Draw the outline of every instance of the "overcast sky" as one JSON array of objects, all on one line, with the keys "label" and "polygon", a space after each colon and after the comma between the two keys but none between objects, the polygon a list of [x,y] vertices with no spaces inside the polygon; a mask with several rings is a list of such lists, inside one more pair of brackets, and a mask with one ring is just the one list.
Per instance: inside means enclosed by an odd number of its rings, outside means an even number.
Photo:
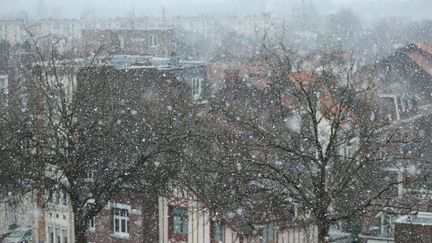
[{"label": "overcast sky", "polygon": [[[43,12],[46,17],[57,17],[79,18],[84,16],[89,17],[124,17],[129,15],[133,12],[138,16],[151,16],[158,17],[162,16],[162,7],[164,7],[166,16],[214,14],[233,14],[238,13],[242,14],[264,12],[275,12],[282,15],[285,12],[289,12],[292,7],[300,4],[303,0],[0,0],[0,17],[4,17],[12,18],[18,16],[23,16],[25,12],[32,18]],[[431,8],[418,8],[409,9],[409,3],[422,1],[432,3],[432,0],[304,0],[305,2],[312,1],[318,10],[327,12],[336,10],[341,7],[349,7],[359,14],[402,15],[410,11],[414,13],[419,12],[424,12],[424,14],[430,14]]]}]

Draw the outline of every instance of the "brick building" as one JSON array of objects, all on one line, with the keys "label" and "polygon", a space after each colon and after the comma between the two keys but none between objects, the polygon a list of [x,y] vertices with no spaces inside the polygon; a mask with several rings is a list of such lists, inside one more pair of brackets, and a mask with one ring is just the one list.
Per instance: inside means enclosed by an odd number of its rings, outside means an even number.
[{"label": "brick building", "polygon": [[117,198],[108,204],[97,216],[90,220],[88,232],[88,242],[104,242],[108,243],[121,242],[127,242],[134,243],[143,242],[143,235],[142,226],[143,222],[142,215],[142,195],[135,193],[137,194],[121,195],[117,195]]},{"label": "brick building", "polygon": [[[316,228],[312,225],[306,227],[294,224],[284,225],[278,225],[271,223],[261,225],[247,226],[238,223],[230,213],[225,214],[211,213],[197,200],[192,197],[185,198],[178,195],[171,197],[159,197],[158,202],[156,217],[158,227],[159,243],[184,243],[188,242],[203,243],[265,243],[288,242],[296,243],[311,242],[316,242]],[[142,230],[143,223],[142,212],[142,206],[145,195],[134,194],[126,197],[119,197],[105,207],[91,222],[89,226],[89,242],[104,242],[111,243],[118,242],[131,243],[146,242],[146,236]]]}]

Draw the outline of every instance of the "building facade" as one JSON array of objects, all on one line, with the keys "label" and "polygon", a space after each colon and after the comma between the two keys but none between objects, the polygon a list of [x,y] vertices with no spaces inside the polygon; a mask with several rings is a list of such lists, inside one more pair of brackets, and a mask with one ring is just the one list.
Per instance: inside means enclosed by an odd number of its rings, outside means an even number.
[{"label": "building facade", "polygon": [[175,43],[175,32],[173,29],[135,30],[86,30],[82,30],[82,45],[84,54],[96,53],[101,48],[102,53],[107,54],[118,54],[141,55],[164,57],[170,57],[174,51]]}]

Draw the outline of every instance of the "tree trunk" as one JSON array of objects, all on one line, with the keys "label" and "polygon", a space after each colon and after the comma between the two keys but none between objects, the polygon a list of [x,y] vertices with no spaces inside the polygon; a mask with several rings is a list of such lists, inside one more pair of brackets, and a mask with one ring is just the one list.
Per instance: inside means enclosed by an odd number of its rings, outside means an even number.
[{"label": "tree trunk", "polygon": [[[80,224],[76,219],[74,222],[75,230],[74,234],[75,238],[75,243],[87,243],[87,229],[86,225],[84,225]],[[74,219],[78,218],[74,216]]]},{"label": "tree trunk", "polygon": [[317,215],[316,220],[317,220],[318,236],[318,242],[321,243],[328,243],[330,242],[329,231],[331,223],[329,218],[328,217],[326,210],[320,210],[320,215]]},{"label": "tree trunk", "polygon": [[328,209],[328,205],[325,200],[324,197],[319,197],[323,200],[320,200],[316,206],[316,208],[314,211],[315,222],[316,222],[318,230],[318,242],[321,243],[328,243],[330,242],[329,231],[331,224],[331,219],[329,218]]},{"label": "tree trunk", "polygon": [[85,221],[83,209],[79,207],[79,202],[71,195],[70,195],[73,212],[74,222],[74,231],[75,243],[88,243],[87,238],[87,230],[88,222]]},{"label": "tree trunk", "polygon": [[154,191],[147,191],[144,196],[142,205],[143,235],[143,243],[158,242],[159,240],[159,221],[158,212],[159,206],[158,193]]},{"label": "tree trunk", "polygon": [[318,226],[318,242],[321,243],[329,243],[330,241],[329,234],[330,222],[319,222],[317,226]]},{"label": "tree trunk", "polygon": [[38,226],[38,238],[39,242],[47,242],[46,231],[46,222],[45,213],[46,208],[45,201],[46,200],[45,189],[42,185],[37,190],[37,206],[40,211],[39,215]]}]

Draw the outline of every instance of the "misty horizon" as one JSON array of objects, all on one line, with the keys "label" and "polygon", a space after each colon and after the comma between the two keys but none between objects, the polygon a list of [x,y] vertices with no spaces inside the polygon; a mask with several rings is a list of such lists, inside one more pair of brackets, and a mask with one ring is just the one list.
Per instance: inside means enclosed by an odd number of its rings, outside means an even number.
[{"label": "misty horizon", "polygon": [[2,7],[0,11],[0,19],[27,18],[31,19],[52,18],[96,18],[135,17],[166,17],[212,15],[245,15],[260,14],[266,12],[281,16],[288,16],[300,11],[312,11],[321,15],[333,13],[342,8],[349,8],[363,19],[375,19],[389,16],[396,17],[431,18],[432,3],[424,0],[368,0],[364,1],[356,0],[294,0],[290,1],[276,0],[207,0],[191,0],[179,2],[174,0],[164,0],[153,2],[131,0],[119,1],[112,1],[94,0],[90,1],[78,0],[73,1],[69,0],[64,1],[44,0],[33,1],[27,0],[2,0]]}]

